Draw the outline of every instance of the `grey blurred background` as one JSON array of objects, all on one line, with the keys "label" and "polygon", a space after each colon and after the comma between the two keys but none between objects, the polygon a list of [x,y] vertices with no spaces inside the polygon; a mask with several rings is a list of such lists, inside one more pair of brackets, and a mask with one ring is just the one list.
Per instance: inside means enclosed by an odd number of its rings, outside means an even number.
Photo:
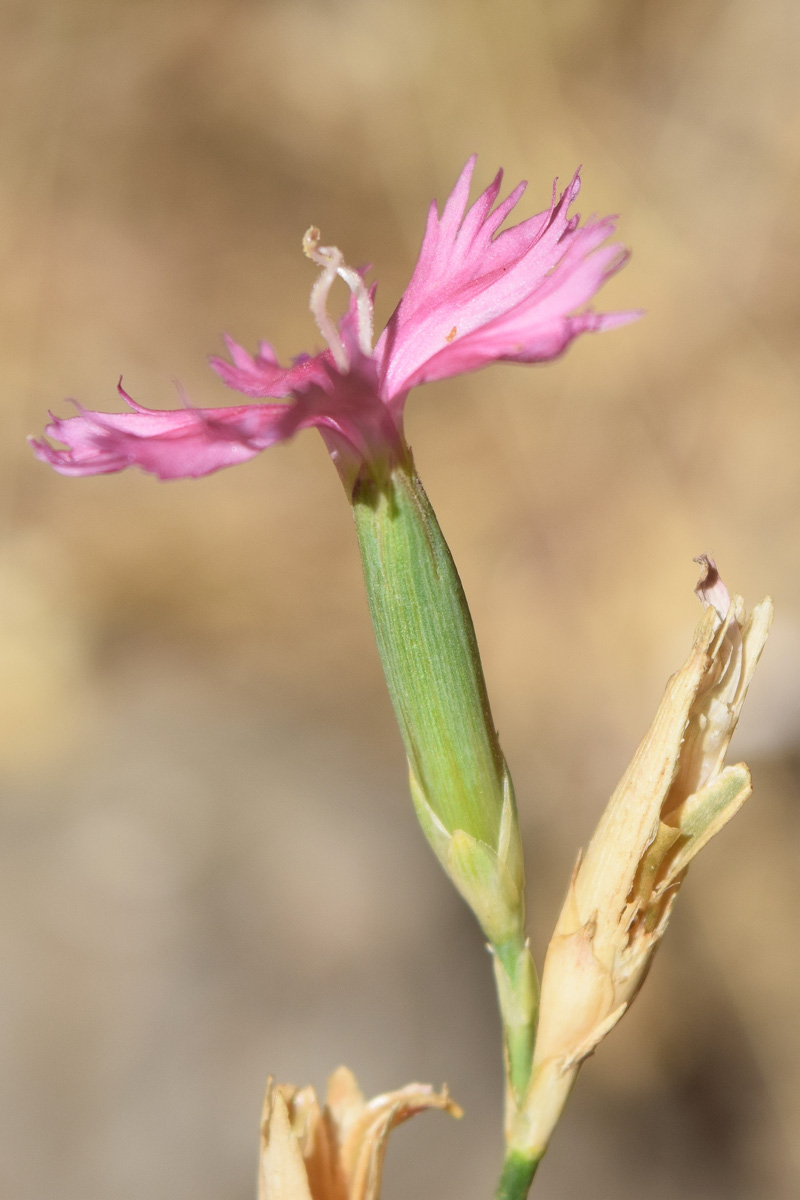
[{"label": "grey blurred background", "polygon": [[299,249],[311,221],[355,263],[373,262],[384,321],[412,270],[430,197],[444,198],[468,154],[478,150],[480,187],[503,165],[509,186],[528,177],[524,216],[547,204],[553,179],[584,163],[583,213],[618,211],[633,262],[602,294],[602,307],[646,307],[646,321],[575,345],[558,365],[498,368],[422,390],[409,401],[408,434],[471,600],[498,725],[516,780],[527,851],[533,944],[540,958],[574,859],[688,647],[697,616],[695,553],[715,553],[726,580],[752,602],[771,591],[778,617],[733,753],[751,761],[755,798],[694,868],[644,994],[585,1071],[536,1184],[542,1197],[656,1200],[786,1200],[800,1192],[797,862],[800,720],[798,304],[799,8],[789,0],[427,0],[4,0],[0,7],[0,349],[3,379],[0,761],[4,783],[0,859],[0,1195],[11,1200],[245,1200],[253,1195],[259,1109],[266,1075],[318,1086],[344,1060],[370,1093],[416,1080],[447,1081],[467,1112],[460,1125],[433,1113],[397,1131],[389,1154],[385,1197],[482,1200],[491,1194],[501,1150],[499,1037],[488,961],[477,931],[417,832],[405,789],[403,758],[371,638],[348,508],[316,434],[203,481],[162,484],[140,474],[68,481],[33,460],[23,441],[71,394],[90,407],[117,407],[116,380],[151,407],[173,406],[178,378],[198,405],[235,401],[205,365],[225,329],[249,346],[268,335],[284,359],[320,342],[306,307],[314,272]]}]

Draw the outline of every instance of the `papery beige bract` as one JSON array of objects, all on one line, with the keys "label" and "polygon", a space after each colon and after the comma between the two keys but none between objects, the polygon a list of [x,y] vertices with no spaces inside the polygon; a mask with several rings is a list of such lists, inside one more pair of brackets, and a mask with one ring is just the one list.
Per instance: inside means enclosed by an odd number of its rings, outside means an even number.
[{"label": "papery beige bract", "polygon": [[670,680],[655,719],[609,803],[584,854],[578,861],[548,950],[543,974],[540,1017],[526,1125],[514,1138],[542,1153],[580,1065],[621,1017],[642,984],[691,859],[738,810],[752,792],[747,765],[724,766],[724,758],[771,623],[773,602],[767,598],[747,617],[741,596],[730,599],[712,561],[702,558],[705,574],[696,591],[707,608],[686,664]]},{"label": "papery beige bract", "polygon": [[413,1084],[366,1101],[351,1071],[342,1066],[329,1078],[325,1105],[320,1104],[313,1087],[301,1089],[268,1081],[262,1118],[259,1181],[259,1200],[378,1200],[388,1135],[395,1126],[427,1108],[438,1108],[460,1118],[462,1111],[450,1097],[445,1086],[440,1093],[428,1085]]}]

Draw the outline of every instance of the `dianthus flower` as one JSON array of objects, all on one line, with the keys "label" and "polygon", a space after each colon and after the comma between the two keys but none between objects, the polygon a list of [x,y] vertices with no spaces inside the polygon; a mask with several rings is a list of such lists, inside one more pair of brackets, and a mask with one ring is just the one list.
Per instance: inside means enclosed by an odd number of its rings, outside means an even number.
[{"label": "dianthus flower", "polygon": [[[360,272],[347,266],[338,248],[321,246],[319,231],[313,228],[304,236],[304,251],[322,269],[311,293],[311,311],[329,348],[312,356],[304,353],[282,368],[270,343],[262,341],[254,357],[226,336],[231,361],[212,357],[212,366],[228,386],[258,402],[219,408],[146,409],[118,388],[132,411],[121,414],[88,411],[78,404],[78,415],[65,419],[53,417],[45,432],[68,448],[59,450],[44,439],[31,439],[36,455],[66,476],[112,473],[134,465],[163,479],[200,476],[242,462],[307,427],[318,428],[349,492],[365,472],[378,481],[410,460],[403,432],[403,409],[410,389],[419,384],[472,371],[496,361],[537,362],[556,358],[579,333],[611,328],[637,318],[638,312],[596,313],[585,307],[602,284],[626,263],[627,251],[607,240],[614,230],[614,218],[590,219],[584,225],[568,211],[580,188],[579,174],[545,211],[498,233],[526,189],[523,181],[497,206],[502,170],[468,210],[467,204],[475,157],[466,164],[441,214],[432,202],[419,258],[403,297],[373,348],[373,293]],[[338,275],[352,292],[348,310],[337,324],[328,314],[327,296]]]},{"label": "dianthus flower", "polygon": [[[35,453],[67,476],[110,473],[135,465],[162,478],[197,477],[247,459],[309,426],[319,429],[351,501],[375,638],[408,760],[410,794],[423,832],[447,874],[476,917],[492,955],[503,1029],[506,1076],[506,1154],[497,1197],[525,1197],[543,1147],[534,1141],[526,1102],[531,1090],[538,1002],[536,973],[525,933],[525,885],[522,847],[514,790],[493,720],[470,613],[455,564],[419,477],[403,432],[404,403],[413,386],[481,368],[494,361],[537,362],[558,357],[578,334],[617,326],[638,317],[636,311],[598,314],[586,307],[602,284],[627,261],[625,249],[609,241],[615,221],[568,215],[580,185],[577,173],[560,197],[555,188],[548,210],[503,230],[525,188],[520,184],[498,204],[502,172],[468,208],[474,158],[467,163],[440,214],[433,202],[415,271],[386,328],[373,346],[373,289],[312,226],[303,239],[304,252],[320,268],[309,306],[328,348],[281,366],[272,347],[263,341],[254,357],[228,337],[229,360],[211,359],[222,380],[251,401],[236,407],[155,411],[141,407],[120,390],[133,411],[117,415],[83,410],[69,419],[53,418],[46,432],[66,449],[35,439]],[[274,1093],[265,1116],[262,1186],[271,1196],[321,1200],[317,1139],[304,1137],[309,1098]],[[356,1138],[337,1133],[336,1196],[376,1200],[385,1137],[392,1124],[417,1108],[450,1101],[416,1088],[374,1101]],[[328,296],[337,277],[350,289],[349,307],[338,323],[328,313]],[[320,1117],[325,1129],[336,1116],[336,1104]],[[362,1102],[347,1103],[347,1126]]]}]

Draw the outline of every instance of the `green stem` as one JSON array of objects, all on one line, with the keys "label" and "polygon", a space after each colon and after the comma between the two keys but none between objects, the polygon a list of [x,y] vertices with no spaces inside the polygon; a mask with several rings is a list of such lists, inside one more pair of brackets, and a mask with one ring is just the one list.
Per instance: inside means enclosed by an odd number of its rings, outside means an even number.
[{"label": "green stem", "polygon": [[505,1114],[506,1153],[496,1196],[497,1200],[525,1200],[538,1163],[538,1157],[532,1157],[527,1144],[526,1107],[530,1090],[538,1011],[538,980],[527,942],[516,941],[503,946],[492,947],[499,1004],[503,1028],[506,1074]]},{"label": "green stem", "polygon": [[524,1200],[527,1196],[540,1160],[530,1159],[518,1151],[510,1150],[506,1155],[497,1189],[495,1195],[495,1200]]},{"label": "green stem", "polygon": [[538,982],[532,958],[526,942],[516,939],[504,945],[491,947],[494,959],[495,975],[504,1036],[507,1082],[507,1098],[506,1129],[516,1125],[516,1115],[523,1109],[530,1083],[538,1008]]}]

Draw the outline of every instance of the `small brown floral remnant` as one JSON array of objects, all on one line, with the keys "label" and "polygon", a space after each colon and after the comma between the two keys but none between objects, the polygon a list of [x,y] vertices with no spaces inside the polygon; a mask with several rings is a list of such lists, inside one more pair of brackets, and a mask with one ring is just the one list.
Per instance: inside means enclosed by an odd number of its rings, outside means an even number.
[{"label": "small brown floral remnant", "polygon": [[258,1200],[378,1200],[387,1141],[392,1128],[426,1108],[439,1108],[458,1118],[463,1114],[444,1086],[440,1093],[428,1085],[413,1084],[366,1101],[351,1071],[342,1066],[329,1078],[325,1103],[321,1106],[313,1087],[301,1089],[268,1081],[262,1118]]}]

